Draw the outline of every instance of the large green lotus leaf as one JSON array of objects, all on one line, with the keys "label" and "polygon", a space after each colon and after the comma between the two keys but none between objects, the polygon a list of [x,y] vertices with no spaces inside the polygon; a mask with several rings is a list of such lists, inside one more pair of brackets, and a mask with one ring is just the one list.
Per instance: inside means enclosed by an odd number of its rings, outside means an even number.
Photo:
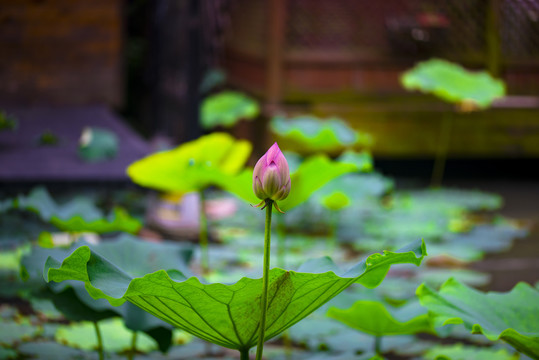
[{"label": "large green lotus leaf", "polygon": [[174,149],[153,154],[135,162],[128,167],[127,172],[133,181],[142,186],[164,191],[184,193],[203,189],[211,185],[216,185],[223,176],[233,176],[242,169],[251,152],[252,146],[248,141],[235,139],[226,133],[213,133],[190,142],[185,143]]},{"label": "large green lotus leaf", "polygon": [[74,232],[90,232],[103,233],[119,231],[132,233],[136,233],[142,225],[140,221],[130,216],[125,209],[116,206],[108,217],[95,205],[94,201],[87,197],[78,197],[64,204],[58,204],[52,197],[46,189],[42,187],[37,187],[30,192],[27,196],[19,195],[14,203],[16,208],[36,212],[43,220],[52,224],[63,231]]},{"label": "large green lotus leaf", "polygon": [[201,123],[204,128],[209,129],[218,126],[230,127],[234,125],[239,121],[243,119],[250,120],[258,116],[260,112],[259,104],[252,98],[242,93],[234,91],[224,91],[219,93],[209,96],[203,100],[201,111]]},{"label": "large green lotus leaf", "polygon": [[[79,281],[66,281],[62,283],[49,283],[50,296],[56,308],[60,311],[69,319],[76,321],[97,321],[118,315],[122,316],[128,328],[135,331],[143,331],[154,337],[159,344],[161,350],[166,350],[171,343],[171,332],[170,325],[158,319],[130,303],[126,303],[119,307],[112,306],[106,299],[93,299],[85,289],[85,284]],[[122,234],[117,237],[96,245],[86,244],[93,250],[105,255],[110,260],[119,266],[132,277],[141,276],[147,273],[161,269],[182,269],[183,273],[188,273],[187,264],[192,254],[192,250],[176,243],[153,243],[140,240],[132,235]],[[43,282],[43,269],[48,257],[62,260],[68,257],[77,247],[73,246],[69,249],[35,247],[30,255],[23,257],[21,264],[23,277],[33,282]]]},{"label": "large green lotus leaf", "polygon": [[359,300],[347,309],[340,309],[332,306],[328,311],[327,315],[332,318],[342,322],[350,327],[375,336],[398,335],[402,335],[420,333],[434,333],[433,328],[427,313],[407,312],[403,312],[406,308],[395,309],[394,312],[399,312],[404,314],[404,319],[398,318],[381,302],[373,300]]},{"label": "large green lotus leaf", "polygon": [[448,102],[455,103],[460,103],[466,101],[472,101],[480,107],[485,108],[489,106],[495,99],[505,96],[505,86],[503,81],[494,78],[485,71],[477,72],[472,72],[465,69],[459,65],[440,59],[432,59],[417,64],[414,68],[404,73],[401,78],[401,82],[406,89],[411,90],[418,90],[425,93],[433,94]]},{"label": "large green lotus leaf", "polygon": [[[329,181],[338,177],[344,174],[357,171],[359,169],[353,163],[342,163],[330,160],[326,155],[315,155],[302,162],[297,171],[291,174],[291,190],[289,195],[285,200],[277,202],[279,206],[283,211],[287,211],[306,201],[313,193]],[[255,195],[252,188],[253,169],[246,169],[239,176],[226,178],[222,177],[218,185],[225,190],[234,194],[252,204],[255,204],[261,201]]]},{"label": "large green lotus leaf", "polygon": [[270,123],[271,130],[286,143],[285,149],[304,154],[323,152],[328,153],[337,153],[341,152],[345,149],[357,146],[369,146],[373,143],[371,136],[367,134],[361,134],[349,127],[343,120],[336,118],[332,118],[323,120],[316,117],[307,115],[288,119],[281,117],[274,117]]},{"label": "large green lotus leaf", "polygon": [[[203,284],[195,277],[186,278],[182,272],[161,270],[135,279],[125,271],[86,246],[81,246],[61,262],[49,256],[45,268],[46,281],[80,280],[84,282],[87,290],[95,298],[107,298],[111,304],[118,305],[128,301],[156,316],[196,336],[219,345],[234,349],[246,349],[256,345],[259,323],[260,295],[262,287],[262,279],[243,278],[231,285],[219,284]],[[335,265],[328,257],[307,262],[297,271],[288,271],[277,268],[270,269],[269,280],[269,300],[267,320],[266,338],[270,339],[307,316],[356,281],[367,287],[375,287],[381,283],[392,264],[407,263],[419,265],[426,254],[424,242],[418,241],[397,252],[388,252],[373,254],[342,275],[337,275]]]},{"label": "large green lotus leaf", "polygon": [[416,291],[422,305],[428,308],[435,318],[436,323],[441,325],[462,323],[474,333],[481,333],[492,341],[502,339],[518,350],[530,356],[535,359],[539,359],[539,291],[525,283],[518,283],[509,293],[483,293],[462,284],[452,278],[443,284],[438,292],[423,284]]},{"label": "large green lotus leaf", "polygon": [[423,359],[428,360],[467,360],[471,359],[478,360],[518,360],[519,358],[518,354],[512,354],[505,349],[496,349],[473,346],[467,346],[460,344],[455,344],[451,345],[440,346],[442,345],[435,346],[425,352]]}]

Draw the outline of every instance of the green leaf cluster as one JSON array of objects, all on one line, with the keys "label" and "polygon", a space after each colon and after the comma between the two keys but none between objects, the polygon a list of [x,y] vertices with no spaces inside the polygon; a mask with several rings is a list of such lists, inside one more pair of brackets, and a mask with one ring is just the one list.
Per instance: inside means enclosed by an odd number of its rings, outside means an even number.
[{"label": "green leaf cluster", "polygon": [[502,339],[518,350],[535,359],[539,359],[539,291],[526,283],[518,283],[509,293],[499,293],[493,292],[483,293],[460,283],[450,277],[441,287],[438,292],[425,285],[421,285],[416,292],[422,305],[426,307],[434,317],[437,325],[456,324],[463,324],[474,333],[483,335],[492,341]]},{"label": "green leaf cluster", "polygon": [[[119,315],[124,319],[126,327],[134,331],[144,331],[156,340],[163,351],[167,349],[171,343],[172,330],[170,325],[154,317],[130,303],[126,303],[120,307],[112,306],[105,300],[96,300],[89,295],[84,283],[75,281],[68,281],[61,283],[48,283],[48,293],[39,294],[51,299],[55,307],[69,319],[75,321],[98,321]],[[132,277],[141,276],[147,273],[161,269],[180,269],[184,273],[188,273],[187,264],[192,255],[192,249],[175,243],[153,243],[141,240],[131,235],[122,234],[117,237],[95,245],[85,244],[88,249],[104,254],[127,274]],[[47,285],[43,280],[43,270],[49,257],[62,260],[69,257],[76,247],[72,245],[70,249],[34,247],[31,253],[23,257],[21,261],[21,273],[23,278],[37,285]]]},{"label": "green leaf cluster", "polygon": [[118,207],[113,208],[112,212],[107,216],[96,206],[93,201],[85,197],[80,197],[63,204],[58,204],[51,196],[45,188],[41,187],[37,187],[30,192],[27,196],[19,195],[11,204],[12,208],[30,211],[37,213],[43,221],[50,223],[62,231],[73,232],[87,232],[104,233],[120,231],[131,233],[136,233],[142,225],[140,221],[130,216],[125,209]]},{"label": "green leaf cluster", "polygon": [[505,349],[482,348],[474,346],[467,346],[460,344],[454,344],[456,345],[436,346],[429,349],[424,355],[424,360],[467,360],[471,359],[478,360],[518,360],[519,358],[518,354],[511,354]]},{"label": "green leaf cluster", "polygon": [[[87,290],[94,299],[107,299],[112,305],[120,305],[128,301],[175,326],[203,339],[228,348],[244,350],[256,345],[259,323],[260,296],[262,285],[262,279],[243,278],[233,284],[228,285],[219,283],[205,284],[195,277],[188,277],[181,271],[169,271],[161,270],[139,277],[132,277],[126,271],[87,246],[81,246],[63,260],[49,257],[45,266],[46,281],[78,280],[83,282]],[[425,245],[421,240],[399,251],[373,254],[357,264],[343,275],[329,258],[311,260],[294,272],[277,268],[271,269],[269,276],[269,299],[266,334],[266,339],[273,338],[308,315],[352,284],[356,282],[370,288],[378,286],[383,280],[391,265],[402,263],[420,264],[426,253]]]}]

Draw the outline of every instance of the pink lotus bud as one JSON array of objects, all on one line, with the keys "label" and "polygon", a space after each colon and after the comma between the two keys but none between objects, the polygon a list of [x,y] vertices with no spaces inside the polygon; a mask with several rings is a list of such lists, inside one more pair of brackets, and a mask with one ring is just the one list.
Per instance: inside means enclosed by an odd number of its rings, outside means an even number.
[{"label": "pink lotus bud", "polygon": [[283,200],[288,196],[291,186],[288,162],[275,142],[270,148],[258,161],[255,166],[253,173],[253,189],[256,196],[263,200],[269,199],[274,201]]}]

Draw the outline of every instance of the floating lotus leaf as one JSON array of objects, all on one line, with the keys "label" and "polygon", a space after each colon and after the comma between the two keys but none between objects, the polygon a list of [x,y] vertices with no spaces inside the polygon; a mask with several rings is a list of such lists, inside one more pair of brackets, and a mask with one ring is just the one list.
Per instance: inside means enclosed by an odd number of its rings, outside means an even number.
[{"label": "floating lotus leaf", "polygon": [[349,206],[351,201],[349,197],[345,193],[338,191],[336,191],[322,198],[321,203],[324,207],[330,210],[335,211],[341,210]]},{"label": "floating lotus leaf", "polygon": [[125,209],[119,207],[115,207],[107,218],[102,218],[91,221],[86,220],[82,215],[76,215],[66,220],[53,216],[50,221],[54,226],[63,231],[70,232],[86,232],[105,233],[119,231],[130,233],[137,233],[142,225],[140,221],[130,216]]},{"label": "floating lotus leaf", "polygon": [[234,91],[224,91],[208,97],[204,99],[201,109],[201,121],[204,128],[209,129],[217,126],[230,127],[234,125],[239,121],[243,119],[250,120],[258,116],[260,112],[259,104],[250,97],[242,93]]},{"label": "floating lotus leaf", "polygon": [[[291,209],[307,200],[311,195],[314,192],[331,180],[344,174],[357,171],[356,165],[349,163],[343,163],[332,161],[325,155],[315,155],[302,162],[297,171],[291,174],[291,183],[292,189],[288,197],[284,200],[277,203],[284,212]],[[218,184],[223,189],[234,194],[252,204],[260,202],[252,190],[252,168],[244,171],[239,175],[235,177],[221,177]]]},{"label": "floating lotus leaf", "polygon": [[[55,334],[55,339],[58,343],[69,345],[72,347],[85,350],[92,350],[97,348],[98,344],[94,324],[90,322],[78,322],[67,325],[63,325],[58,328]],[[103,347],[106,352],[117,352],[130,350],[132,345],[132,332],[126,328],[121,319],[117,318],[112,318],[99,322],[99,327],[103,340]],[[145,333],[137,334],[136,345],[137,351],[148,352],[157,348],[156,342]]]},{"label": "floating lotus leaf", "polygon": [[[2,347],[1,345],[0,347],[0,359],[16,359],[19,357],[16,351],[12,349]],[[1,125],[0,128],[1,130]]]},{"label": "floating lotus leaf", "polygon": [[373,169],[373,160],[372,156],[369,152],[365,151],[360,152],[356,152],[352,150],[347,150],[341,154],[336,160],[343,163],[350,163],[355,164],[358,168],[360,172],[371,172]]},{"label": "floating lotus leaf", "polygon": [[382,302],[371,300],[359,300],[347,309],[340,309],[332,306],[328,311],[327,315],[353,328],[375,336],[398,335],[402,335],[420,333],[434,333],[433,328],[426,311],[416,311],[412,304],[411,308],[406,305],[398,309],[392,309],[392,313]]},{"label": "floating lotus leaf", "polygon": [[5,321],[0,317],[0,345],[6,345],[11,346],[16,343],[24,342],[39,335],[43,331],[36,326],[32,325],[28,323],[20,323],[12,321]]},{"label": "floating lotus leaf", "polygon": [[496,349],[473,346],[467,346],[460,344],[454,344],[456,345],[435,346],[425,352],[423,359],[428,360],[467,360],[471,359],[478,360],[518,360],[519,358],[518,354],[512,354],[505,349]]},{"label": "floating lotus leaf", "polygon": [[364,147],[372,145],[372,139],[370,135],[366,134],[361,134],[348,126],[343,120],[337,118],[323,119],[307,115],[288,119],[281,117],[274,117],[270,123],[271,130],[287,145],[282,148],[300,153],[307,154],[322,152],[327,153],[339,153],[346,149],[358,146]]},{"label": "floating lotus leaf", "polygon": [[435,189],[409,191],[401,191],[396,193],[393,200],[393,207],[405,209],[415,212],[429,212],[435,210],[438,212],[451,213],[462,210],[477,211],[490,211],[500,209],[503,204],[503,199],[501,195],[474,190],[468,190],[445,188]]},{"label": "floating lotus leaf", "polygon": [[19,359],[23,356],[25,358],[45,360],[56,360],[60,359],[77,360],[88,360],[96,358],[94,352],[90,353],[77,349],[63,345],[53,341],[37,341],[33,342],[26,342],[18,346],[17,350],[19,354],[15,359]]},{"label": "floating lotus leaf", "polygon": [[[353,205],[361,205],[362,203],[366,203],[366,198],[374,199],[378,202],[379,198],[394,189],[394,181],[378,173],[374,172],[373,173],[361,174],[354,173],[339,177],[329,182],[322,188],[320,190],[318,194],[322,196],[326,196],[337,191],[344,192],[350,199],[351,197]],[[368,204],[368,208],[372,210],[371,206]]]},{"label": "floating lotus leaf", "polygon": [[414,68],[404,73],[401,78],[401,82],[406,89],[411,90],[418,90],[425,93],[433,94],[448,102],[455,103],[471,102],[482,108],[488,108],[494,100],[505,96],[505,86],[503,82],[494,78],[485,71],[475,72],[468,71],[459,65],[440,59],[432,59],[417,64]]},{"label": "floating lotus leaf", "polygon": [[518,283],[509,293],[483,293],[472,288],[465,286],[452,278],[443,284],[438,292],[425,285],[421,285],[416,292],[422,305],[428,308],[435,318],[437,324],[441,325],[452,324],[463,324],[474,333],[481,333],[492,341],[502,339],[518,350],[535,359],[539,359],[539,291],[525,283]]},{"label": "floating lotus leaf", "polygon": [[[177,327],[205,340],[232,349],[247,350],[257,343],[262,279],[243,278],[231,285],[217,283],[204,285],[196,276],[188,278],[180,271],[174,270],[168,271],[162,270],[139,277],[134,278],[118,266],[110,262],[87,246],[82,246],[62,261],[49,257],[45,266],[46,281],[78,280],[84,282],[86,289],[96,299],[107,298],[112,305],[119,305],[128,301]],[[277,268],[271,269],[269,276],[269,299],[267,320],[266,339],[272,338],[308,315],[355,282],[371,288],[380,285],[392,264],[405,263],[420,264],[427,251],[422,240],[396,252],[386,252],[369,256],[341,276],[329,257],[309,261],[297,271],[289,271]]]},{"label": "floating lotus leaf", "polygon": [[37,187],[30,192],[27,196],[19,195],[13,203],[15,208],[36,212],[40,216],[43,221],[51,223],[62,231],[75,232],[90,232],[103,233],[119,231],[134,233],[138,232],[142,225],[140,221],[132,217],[122,207],[115,207],[109,216],[105,216],[101,210],[95,205],[94,201],[86,197],[78,197],[64,204],[59,204],[54,200],[46,189],[42,187]]},{"label": "floating lotus leaf", "polygon": [[163,191],[184,193],[203,189],[209,186],[218,184],[221,177],[234,175],[242,169],[251,152],[252,146],[248,141],[238,140],[225,133],[214,133],[183,144],[174,149],[153,154],[135,162],[128,167],[127,172],[133,181],[139,185]]}]

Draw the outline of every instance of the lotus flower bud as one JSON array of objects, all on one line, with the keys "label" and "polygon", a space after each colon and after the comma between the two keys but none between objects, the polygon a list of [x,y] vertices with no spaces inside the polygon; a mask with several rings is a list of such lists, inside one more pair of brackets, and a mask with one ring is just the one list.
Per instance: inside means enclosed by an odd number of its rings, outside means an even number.
[{"label": "lotus flower bud", "polygon": [[255,166],[253,173],[253,189],[256,196],[264,201],[268,200],[276,201],[285,199],[289,194],[291,186],[288,162],[275,142],[270,148],[258,161]]}]

